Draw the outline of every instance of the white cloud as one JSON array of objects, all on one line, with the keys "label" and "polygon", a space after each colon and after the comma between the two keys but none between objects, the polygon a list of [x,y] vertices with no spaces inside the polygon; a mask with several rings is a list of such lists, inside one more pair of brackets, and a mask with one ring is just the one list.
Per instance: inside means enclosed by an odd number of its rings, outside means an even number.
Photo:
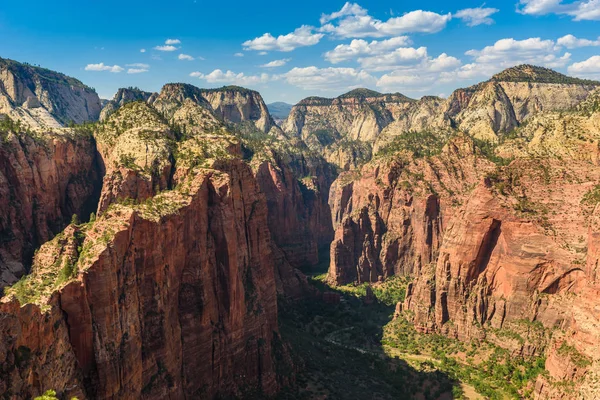
[{"label": "white cloud", "polygon": [[303,26],[286,35],[281,35],[276,38],[269,33],[265,33],[263,36],[244,42],[243,45],[245,50],[268,51],[276,51],[289,52],[295,50],[296,48],[315,45],[319,42],[324,35],[321,33],[315,33],[313,27],[307,26]]},{"label": "white cloud", "polygon": [[179,60],[192,61],[194,60],[194,57],[190,56],[192,55],[183,54],[179,54],[178,58]]},{"label": "white cloud", "polygon": [[176,51],[178,48],[172,45],[165,45],[161,46],[158,46],[154,47],[154,50],[169,52]]},{"label": "white cloud", "polygon": [[181,44],[181,41],[178,39],[167,39],[165,42],[166,45],[172,45]]},{"label": "white cloud", "polygon": [[418,63],[395,68],[392,72],[382,75],[377,82],[377,86],[387,91],[402,91],[408,89],[420,91],[430,90],[432,85],[440,80],[441,76],[451,71],[456,71],[461,65],[461,60],[442,52],[437,58],[425,57]]},{"label": "white cloud", "polygon": [[500,67],[504,67],[513,66],[520,63],[526,63],[545,66],[552,68],[564,66],[569,61],[570,53],[559,56],[560,47],[556,45],[554,41],[550,40],[543,40],[539,38],[531,38],[523,40],[516,40],[512,38],[507,38],[496,41],[494,45],[485,47],[481,50],[469,50],[465,54],[474,57],[475,62],[482,64],[494,64]]},{"label": "white cloud", "polygon": [[149,70],[145,68],[131,68],[127,70],[128,75],[129,74],[136,74],[148,72]]},{"label": "white cloud", "polygon": [[121,67],[117,65],[111,66],[103,64],[105,63],[100,63],[98,64],[88,64],[85,68],[86,71],[108,71],[112,73],[119,73],[125,70]]},{"label": "white cloud", "polygon": [[376,79],[366,71],[357,70],[353,68],[318,68],[313,66],[302,68],[296,67],[281,76],[288,82],[288,83],[306,90],[325,91],[330,91],[345,90],[372,85],[376,83]]},{"label": "white cloud", "polygon": [[133,63],[131,64],[126,64],[127,67],[140,68],[145,69],[149,69],[150,67],[150,65],[143,63]]},{"label": "white cloud", "polygon": [[232,83],[242,85],[252,85],[269,82],[270,76],[264,73],[259,75],[246,75],[243,73],[236,73],[229,70],[225,72],[219,69],[217,69],[208,74],[205,74],[201,72],[192,72],[190,76],[199,78],[209,83]]},{"label": "white cloud", "polygon": [[325,59],[334,64],[344,61],[353,60],[359,58],[359,57],[380,55],[386,52],[411,44],[411,40],[406,36],[401,36],[381,41],[373,40],[370,43],[362,39],[353,39],[350,44],[345,44],[339,45],[329,52],[325,53]]},{"label": "white cloud", "polygon": [[494,20],[490,16],[498,12],[500,10],[495,8],[489,8],[480,7],[476,8],[470,8],[459,10],[452,16],[460,19],[464,22],[471,27],[484,24],[486,25],[490,25],[494,23]]},{"label": "white cloud", "polygon": [[568,67],[568,72],[574,75],[586,77],[593,77],[600,78],[600,56],[596,55],[591,57],[585,61],[579,62],[573,64]]},{"label": "white cloud", "polygon": [[338,37],[347,38],[376,37],[385,37],[396,36],[401,34],[414,32],[427,33],[434,33],[444,29],[448,21],[452,18],[451,14],[444,15],[429,11],[415,10],[398,17],[391,18],[384,22],[368,15],[367,10],[354,3],[346,3],[340,11],[327,15],[321,16],[321,22],[326,24],[321,27],[320,31],[332,34]]},{"label": "white cloud", "polygon": [[522,14],[535,15],[545,15],[549,14],[568,15],[575,21],[588,20],[600,20],[600,0],[584,0],[565,3],[561,0],[520,0],[516,10]]},{"label": "white cloud", "polygon": [[286,65],[292,59],[289,58],[285,59],[275,60],[265,64],[261,65],[261,67],[267,68],[271,68],[280,67]]},{"label": "white cloud", "polygon": [[433,72],[437,72],[446,71],[458,67],[462,64],[460,60],[452,56],[447,55],[446,53],[442,53],[436,58],[430,60],[428,64],[428,70]]},{"label": "white cloud", "polygon": [[367,16],[367,10],[363,8],[359,5],[355,3],[351,3],[347,2],[340,11],[329,14],[322,14],[320,21],[322,25],[332,20],[337,19],[348,16]]},{"label": "white cloud", "polygon": [[359,58],[358,61],[363,68],[371,70],[388,70],[408,65],[413,66],[421,61],[427,59],[427,48],[425,47],[416,48],[408,47],[398,48],[391,52],[380,55],[369,57]]},{"label": "white cloud", "polygon": [[600,36],[597,40],[581,39],[576,37],[573,35],[569,34],[562,37],[557,40],[557,44],[571,49],[582,47],[593,46],[600,46]]},{"label": "white cloud", "polygon": [[458,68],[441,72],[439,76],[439,82],[444,83],[457,81],[487,78],[505,69],[521,64],[531,64],[543,66],[550,68],[560,68],[566,66],[570,61],[571,55],[568,51],[562,54],[562,47],[551,40],[543,40],[539,38],[531,38],[523,40],[516,40],[512,38],[500,39],[492,45],[487,46],[480,50],[471,49],[464,54],[472,57],[473,61]]},{"label": "white cloud", "polygon": [[244,54],[240,52],[236,53],[233,55],[236,57],[244,57]]},{"label": "white cloud", "polygon": [[141,54],[142,53],[145,53],[146,51],[146,49],[142,48],[144,49],[140,49]]}]

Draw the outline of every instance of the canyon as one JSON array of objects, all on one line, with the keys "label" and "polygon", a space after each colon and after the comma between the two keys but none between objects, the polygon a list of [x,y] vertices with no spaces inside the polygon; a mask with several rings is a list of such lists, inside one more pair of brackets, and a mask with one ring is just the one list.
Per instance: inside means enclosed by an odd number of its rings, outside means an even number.
[{"label": "canyon", "polygon": [[[293,106],[286,119],[275,122],[259,92],[233,86],[207,90],[183,83],[167,84],[157,93],[124,87],[101,110],[98,95],[78,80],[50,71],[0,58],[0,289],[0,392],[7,398],[33,398],[52,388],[64,399],[272,397],[300,384],[293,378],[311,363],[298,358],[285,322],[295,304],[323,304],[323,292],[341,291],[341,297],[365,289],[359,308],[384,301],[381,292],[400,281],[407,295],[394,299],[395,317],[379,339],[397,335],[398,331],[464,343],[486,343],[522,360],[543,359],[543,368],[520,388],[519,396],[539,399],[592,398],[600,393],[599,255],[600,241],[600,83],[572,78],[544,68],[522,64],[474,86],[457,90],[446,99],[426,96],[418,100],[359,88],[333,99],[310,97]],[[340,345],[344,330],[355,329],[345,323],[326,335],[322,345]],[[317,282],[315,271],[326,263],[327,273]],[[329,322],[320,317],[317,331],[327,331]],[[438,376],[439,387],[453,386]]]}]

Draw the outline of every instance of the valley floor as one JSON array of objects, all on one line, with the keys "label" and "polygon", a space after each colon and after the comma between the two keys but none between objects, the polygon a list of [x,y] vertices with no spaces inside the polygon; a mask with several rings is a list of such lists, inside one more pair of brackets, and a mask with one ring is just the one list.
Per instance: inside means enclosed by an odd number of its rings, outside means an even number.
[{"label": "valley floor", "polygon": [[369,304],[365,303],[366,286],[329,287],[325,281],[325,274],[313,270],[309,281],[321,292],[330,291],[341,294],[341,303],[332,304],[319,300],[311,299],[296,303],[280,302],[280,324],[282,336],[290,345],[297,369],[295,385],[281,393],[278,399],[472,399],[499,399],[530,398],[536,376],[543,371],[544,359],[527,359],[510,355],[506,351],[486,342],[463,343],[438,335],[419,334],[402,315],[394,319],[394,304],[405,297],[407,279],[395,278],[373,288],[378,301]]}]

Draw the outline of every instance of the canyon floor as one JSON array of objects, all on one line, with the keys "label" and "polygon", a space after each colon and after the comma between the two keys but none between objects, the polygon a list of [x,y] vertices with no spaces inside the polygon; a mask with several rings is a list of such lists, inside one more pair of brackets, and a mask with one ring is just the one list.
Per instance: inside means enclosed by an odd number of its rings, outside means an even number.
[{"label": "canyon floor", "polygon": [[340,295],[340,303],[310,300],[280,303],[280,326],[282,337],[290,343],[295,363],[302,366],[296,377],[296,384],[279,395],[276,399],[395,399],[400,398],[423,399],[511,399],[520,397],[519,389],[531,394],[537,375],[544,370],[544,358],[511,357],[505,350],[486,342],[463,343],[444,336],[418,333],[402,315],[395,313],[395,305],[405,297],[408,279],[397,278],[373,286],[373,297],[367,294],[367,285],[348,285],[332,287],[325,281],[329,259],[316,266],[304,269],[312,286],[320,293],[336,293]]}]

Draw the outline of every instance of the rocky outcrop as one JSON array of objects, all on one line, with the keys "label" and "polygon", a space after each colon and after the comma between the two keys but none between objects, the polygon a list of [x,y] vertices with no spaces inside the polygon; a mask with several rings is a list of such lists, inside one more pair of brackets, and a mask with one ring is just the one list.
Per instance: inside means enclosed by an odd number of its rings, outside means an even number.
[{"label": "rocky outcrop", "polygon": [[99,98],[95,91],[77,80],[56,72],[6,59],[0,59],[0,112],[9,115],[12,119],[21,121],[32,128],[57,128],[70,122],[81,123],[88,121],[95,121],[99,118],[101,107]]},{"label": "rocky outcrop", "polygon": [[146,92],[136,88],[120,88],[113,98],[104,105],[100,114],[100,120],[103,121],[107,119],[110,115],[127,103],[137,101],[145,102],[152,101],[157,95],[156,93]]},{"label": "rocky outcrop", "polygon": [[153,109],[145,103],[140,102],[126,104],[95,129],[95,133],[104,171],[104,180],[97,213],[103,213],[111,203],[127,199],[140,202],[146,200],[160,191],[170,187],[173,172],[172,151],[171,145],[175,138],[165,120]]},{"label": "rocky outcrop", "polygon": [[224,121],[235,124],[241,124],[247,122],[251,123],[260,131],[267,133],[276,126],[272,118],[262,97],[258,92],[235,86],[228,86],[217,89],[206,89],[202,90],[202,95],[211,106],[216,115]]},{"label": "rocky outcrop", "polygon": [[364,166],[359,173],[343,173],[333,185],[330,194],[330,205],[336,231],[334,240],[331,246],[331,261],[328,280],[335,284],[344,284],[352,282],[376,282],[394,275],[412,276],[435,260],[443,235],[444,228],[468,187],[478,181],[492,166],[490,162],[478,156],[472,140],[463,134],[452,139],[444,148],[440,155],[429,159],[414,158],[409,154],[400,154],[390,158],[379,158]]},{"label": "rocky outcrop", "polygon": [[28,270],[35,249],[61,231],[70,220],[74,213],[85,219],[94,211],[102,178],[97,167],[97,157],[94,142],[90,136],[71,134],[45,134],[42,138],[16,131],[0,132],[2,139],[0,147],[0,238],[0,288],[13,283]]},{"label": "rocky outcrop", "polygon": [[479,139],[495,142],[522,125],[536,115],[543,112],[573,110],[599,87],[599,82],[571,78],[544,68],[523,65],[508,69],[494,76],[490,80],[468,88],[456,90],[447,100],[427,95],[416,102],[400,94],[383,94],[363,89],[355,90],[335,99],[310,97],[295,105],[281,128],[288,134],[301,137],[310,148],[323,154],[327,160],[346,170],[356,167],[393,143],[399,135],[409,132],[436,132],[456,128]]},{"label": "rocky outcrop", "polygon": [[[115,206],[86,229],[76,263],[74,278],[57,286],[58,292],[39,287],[36,270],[21,287],[10,291],[0,307],[0,331],[4,334],[0,350],[0,374],[4,392],[33,396],[50,387],[65,395],[83,398],[197,398],[258,393],[269,395],[277,391],[275,364],[285,358],[285,351],[278,337],[274,267],[267,224],[267,206],[249,167],[239,160],[214,165],[214,169],[199,170],[181,189],[156,196],[151,202],[140,206]],[[55,253],[50,247],[60,243],[51,243],[38,254],[39,269],[46,265],[41,259]],[[20,308],[16,298],[40,304]]]}]

